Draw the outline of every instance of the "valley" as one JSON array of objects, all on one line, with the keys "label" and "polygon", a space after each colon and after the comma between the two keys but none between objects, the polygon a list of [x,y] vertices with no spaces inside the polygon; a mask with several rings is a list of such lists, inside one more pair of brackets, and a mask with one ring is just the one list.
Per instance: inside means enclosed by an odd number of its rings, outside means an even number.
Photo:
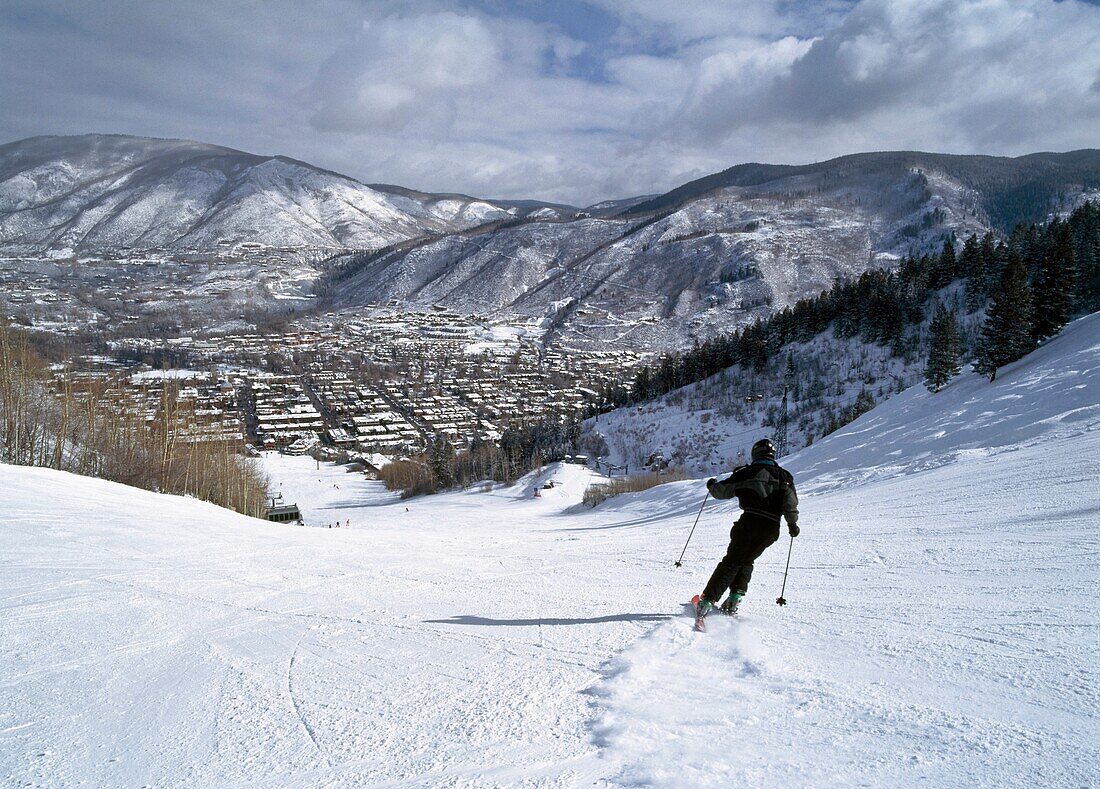
[{"label": "valley", "polygon": [[1015,222],[1039,220],[1068,211],[1100,191],[1100,151],[1005,158],[948,156],[919,153],[868,153],[800,167],[741,165],[658,196],[626,199],[583,208],[531,201],[501,201],[365,184],[303,163],[184,141],[88,135],[68,138],[35,138],[0,147],[0,303],[17,322],[46,331],[114,336],[142,325],[162,336],[243,329],[317,311],[355,312],[377,305],[423,308],[440,304],[461,315],[546,324],[546,343],[603,352],[611,346],[648,354],[678,348],[742,327],[872,268],[890,268],[906,255],[936,254],[945,239],[1010,231]]}]

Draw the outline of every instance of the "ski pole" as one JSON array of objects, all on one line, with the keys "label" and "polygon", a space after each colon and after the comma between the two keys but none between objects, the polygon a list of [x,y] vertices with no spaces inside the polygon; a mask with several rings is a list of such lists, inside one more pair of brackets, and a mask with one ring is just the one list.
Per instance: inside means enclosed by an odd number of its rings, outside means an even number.
[{"label": "ski pole", "polygon": [[688,537],[681,555],[674,565],[676,567],[682,567],[682,560],[694,531],[698,523],[706,503],[709,497],[709,489],[708,489],[694,523]]},{"label": "ski pole", "polygon": [[784,575],[782,587],[780,596],[777,598],[776,603],[781,606],[785,606],[787,602],[784,596],[785,590],[785,585],[789,569],[789,565],[791,556],[791,552],[793,548],[793,535],[790,540],[790,544]]}]

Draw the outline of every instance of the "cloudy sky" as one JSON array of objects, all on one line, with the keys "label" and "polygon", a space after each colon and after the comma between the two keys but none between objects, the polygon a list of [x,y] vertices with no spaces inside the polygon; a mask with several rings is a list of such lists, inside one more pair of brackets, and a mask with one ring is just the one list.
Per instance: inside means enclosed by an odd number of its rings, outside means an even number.
[{"label": "cloudy sky", "polygon": [[528,197],[584,204],[607,198],[665,190],[692,178],[745,161],[800,163],[863,150],[906,149],[1006,154],[1100,146],[1100,6],[1075,0],[944,2],[937,0],[545,0],[396,1],[380,0],[170,0],[2,0],[0,15],[0,142],[36,135],[111,132],[202,140],[256,152],[289,155],[369,181],[495,197]]}]

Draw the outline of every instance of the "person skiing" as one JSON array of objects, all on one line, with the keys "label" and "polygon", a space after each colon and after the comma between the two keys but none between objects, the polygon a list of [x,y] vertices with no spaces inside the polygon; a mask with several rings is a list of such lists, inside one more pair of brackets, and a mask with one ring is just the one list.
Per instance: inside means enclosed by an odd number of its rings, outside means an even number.
[{"label": "person skiing", "polygon": [[731,529],[729,546],[726,554],[716,567],[699,600],[697,611],[700,619],[717,608],[722,595],[729,588],[730,594],[720,608],[723,613],[734,614],[747,591],[755,560],[779,538],[781,517],[785,517],[791,538],[798,536],[798,500],[792,475],[776,463],[776,448],[770,440],[762,439],[751,447],[751,464],[738,467],[725,480],[710,479],[706,482],[709,493],[716,499],[729,499],[736,496],[743,512]]}]

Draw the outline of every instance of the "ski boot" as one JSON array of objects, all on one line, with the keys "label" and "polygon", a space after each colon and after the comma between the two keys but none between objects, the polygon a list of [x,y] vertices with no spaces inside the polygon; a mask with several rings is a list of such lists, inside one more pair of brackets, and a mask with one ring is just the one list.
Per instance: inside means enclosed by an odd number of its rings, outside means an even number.
[{"label": "ski boot", "polygon": [[695,629],[700,632],[705,632],[705,617],[718,608],[714,603],[699,595],[692,598],[692,603],[695,609]]},{"label": "ski boot", "polygon": [[743,596],[742,592],[731,592],[725,601],[720,605],[719,612],[727,616],[735,616]]}]

